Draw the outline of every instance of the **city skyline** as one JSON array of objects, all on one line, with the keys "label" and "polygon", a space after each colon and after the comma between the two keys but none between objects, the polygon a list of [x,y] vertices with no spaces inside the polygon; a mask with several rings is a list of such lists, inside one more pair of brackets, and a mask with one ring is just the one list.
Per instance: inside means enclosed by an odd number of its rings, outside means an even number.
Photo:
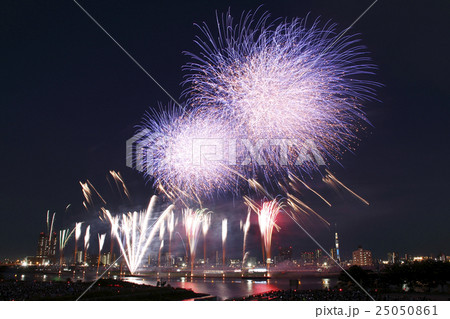
[{"label": "city skyline", "polygon": [[[129,187],[134,202],[125,204],[118,198],[111,198],[116,211],[144,208],[154,191],[140,173],[125,167],[125,141],[136,133],[136,126],[146,111],[157,108],[157,101],[167,103],[167,97],[103,34],[71,2],[56,4],[50,9],[33,4],[20,12],[21,19],[16,20],[18,10],[11,3],[1,15],[8,27],[1,31],[5,44],[2,86],[4,90],[4,113],[0,126],[1,134],[6,137],[0,164],[3,168],[0,189],[0,258],[24,256],[34,252],[34,244],[42,227],[38,226],[47,210],[57,213],[55,224],[57,230],[71,227],[79,220],[94,225],[96,212],[84,210],[80,181],[90,180],[103,195],[112,191],[104,180],[109,170],[120,171]],[[342,155],[341,164],[332,164],[330,168],[349,187],[368,200],[370,206],[364,206],[350,196],[332,193],[333,207],[327,207],[311,196],[307,199],[321,214],[339,227],[341,254],[349,256],[354,248],[361,245],[380,255],[389,251],[405,251],[418,255],[446,253],[450,240],[448,206],[446,202],[449,154],[446,139],[449,135],[447,75],[448,60],[441,53],[449,49],[444,36],[429,30],[449,30],[444,4],[430,3],[427,11],[417,4],[411,4],[406,11],[401,5],[380,2],[354,28],[354,33],[361,33],[362,43],[367,46],[379,69],[375,79],[385,85],[377,92],[380,102],[368,103],[365,110],[373,126],[360,134],[361,141],[357,150]],[[159,4],[158,10],[145,3],[125,8],[122,3],[110,4],[106,10],[101,3],[89,3],[89,11],[103,23],[155,76],[176,98],[182,93],[178,85],[182,78],[180,66],[187,61],[181,51],[193,49],[194,22],[213,22],[215,9],[223,13],[231,6],[232,13],[255,9],[262,3],[252,1],[207,4],[179,2],[174,8],[168,4]],[[330,19],[344,29],[368,6],[353,0],[344,8],[330,1],[280,4],[268,1],[262,9],[272,12],[273,17],[305,17],[309,12],[313,18],[320,16],[324,22]],[[281,220],[285,240],[274,232],[274,245],[293,243],[308,250],[316,246],[301,230],[287,220]],[[245,218],[246,210],[226,199],[209,207],[233,220],[234,224]],[[307,228],[319,242],[328,248],[333,244],[333,231],[311,222]],[[240,238],[228,239],[238,252]],[[248,243],[257,252],[257,244]]]}]

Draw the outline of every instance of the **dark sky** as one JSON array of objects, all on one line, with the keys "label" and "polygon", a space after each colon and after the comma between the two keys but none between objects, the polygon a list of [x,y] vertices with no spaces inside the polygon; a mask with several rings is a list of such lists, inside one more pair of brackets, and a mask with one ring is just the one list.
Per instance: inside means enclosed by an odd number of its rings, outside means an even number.
[{"label": "dark sky", "polygon": [[[78,182],[88,179],[104,193],[111,192],[105,177],[110,169],[122,172],[133,193],[133,202],[145,205],[152,192],[151,188],[137,172],[125,167],[125,141],[132,136],[145,111],[161,102],[168,103],[168,97],[71,1],[5,1],[1,3],[0,18],[1,59],[0,130],[2,143],[0,197],[0,259],[35,254],[38,235],[45,228],[45,214],[48,209],[57,212],[56,221],[57,228],[94,217],[81,209],[82,195]],[[343,167],[336,165],[331,168],[343,182],[370,202],[371,206],[365,206],[350,196],[337,197],[331,210],[318,203],[315,208],[338,225],[343,253],[346,257],[360,244],[382,258],[389,250],[419,254],[450,253],[449,210],[448,205],[450,113],[449,73],[450,3],[443,1],[380,1],[352,28],[352,33],[359,33],[379,69],[375,80],[385,85],[377,92],[381,103],[368,103],[366,111],[373,125],[354,154],[346,154],[342,161]],[[236,17],[244,10],[253,10],[262,4],[275,17],[304,17],[308,14],[338,23],[340,29],[346,28],[368,7],[371,1],[127,1],[99,1],[79,1],[173,96],[180,97],[182,76],[181,66],[189,60],[181,51],[196,51],[192,40],[197,31],[193,23],[214,23],[215,11],[226,11],[229,6]],[[298,229],[290,227],[287,220],[280,220],[287,232],[274,235],[274,245],[293,244],[298,251],[315,249],[315,245]],[[313,235],[328,248],[332,243],[332,235],[327,228],[312,223],[309,228]],[[237,220],[244,217],[244,210],[233,213]],[[73,205],[68,213],[63,212],[69,202]]]}]

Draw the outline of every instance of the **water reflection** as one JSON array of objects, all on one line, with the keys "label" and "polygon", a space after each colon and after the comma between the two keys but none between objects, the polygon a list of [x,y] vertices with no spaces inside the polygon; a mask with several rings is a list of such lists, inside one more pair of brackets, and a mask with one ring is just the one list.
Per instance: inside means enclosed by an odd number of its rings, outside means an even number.
[{"label": "water reflection", "polygon": [[[281,290],[290,289],[290,284],[288,279],[266,280],[257,280],[229,278],[193,278],[186,276],[187,277],[174,278],[173,280],[168,277],[161,281],[165,281],[173,287],[177,287],[185,289],[190,289],[196,292],[209,294],[217,296],[221,300],[232,298],[236,298],[250,295],[259,294],[274,290]],[[303,280],[303,284],[298,288],[303,289],[327,289],[331,283],[329,279],[324,281],[320,278],[311,278],[311,280]],[[156,285],[157,280],[155,278],[141,277],[124,277],[121,279],[138,284],[145,284]]]},{"label": "water reflection", "polygon": [[[264,280],[254,280],[237,277],[221,277],[213,278],[204,276],[196,277],[192,277],[188,274],[181,277],[171,276],[167,273],[159,273],[159,276],[123,276],[113,275],[109,277],[118,280],[124,280],[138,284],[146,284],[156,286],[158,281],[163,282],[176,288],[190,289],[199,293],[204,293],[216,296],[220,299],[236,298],[250,295],[259,294],[273,290],[304,289],[302,290],[315,289],[330,289],[336,284],[337,278],[333,277],[329,278],[311,277],[299,277],[294,279],[284,278],[279,278]],[[47,282],[57,280],[66,280],[69,276],[74,281],[91,281],[97,278],[96,272],[74,272],[63,274],[47,274],[43,273],[35,274],[16,272],[16,273],[3,274],[4,279],[13,279],[23,281],[34,280]]]}]

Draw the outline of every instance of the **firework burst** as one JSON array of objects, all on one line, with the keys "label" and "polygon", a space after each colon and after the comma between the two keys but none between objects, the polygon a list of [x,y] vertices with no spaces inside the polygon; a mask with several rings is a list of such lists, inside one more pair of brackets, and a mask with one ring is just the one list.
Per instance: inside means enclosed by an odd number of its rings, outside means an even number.
[{"label": "firework burst", "polygon": [[361,108],[362,103],[374,97],[374,89],[378,84],[365,78],[374,72],[375,66],[371,64],[365,49],[354,36],[338,36],[335,25],[327,24],[321,28],[318,20],[308,26],[306,20],[296,19],[268,24],[268,13],[257,19],[250,12],[235,24],[229,12],[221,18],[217,17],[218,36],[214,36],[206,24],[199,27],[204,36],[197,37],[196,42],[201,50],[200,54],[186,53],[195,60],[185,66],[187,87],[184,93],[188,100],[188,104],[194,107],[205,108],[233,125],[238,134],[253,141],[277,141],[277,148],[265,144],[263,161],[253,157],[253,164],[270,163],[278,172],[282,166],[303,165],[303,169],[309,170],[323,163],[312,163],[304,157],[299,160],[305,149],[318,151],[323,159],[334,159],[344,150],[349,148],[356,138],[355,133],[367,120]]},{"label": "firework burst", "polygon": [[224,144],[233,139],[232,130],[225,120],[217,118],[213,113],[194,110],[185,114],[174,106],[169,106],[170,111],[147,114],[142,127],[150,132],[146,138],[147,155],[145,161],[147,175],[154,180],[154,184],[171,199],[188,198],[201,203],[200,198],[204,196],[210,197],[214,192],[227,192],[235,184],[236,176],[226,168],[228,158],[226,152],[228,148],[224,148]]}]

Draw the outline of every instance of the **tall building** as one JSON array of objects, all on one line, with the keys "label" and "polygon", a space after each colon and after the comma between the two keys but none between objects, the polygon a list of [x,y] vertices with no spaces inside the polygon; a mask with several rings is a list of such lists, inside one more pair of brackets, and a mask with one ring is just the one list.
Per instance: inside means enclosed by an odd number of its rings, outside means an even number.
[{"label": "tall building", "polygon": [[316,249],[315,252],[314,259],[316,264],[321,264],[323,261],[322,250],[320,249]]},{"label": "tall building", "polygon": [[336,248],[331,248],[330,250],[330,254],[332,258],[333,259],[337,261],[337,253]]},{"label": "tall building", "polygon": [[399,262],[399,254],[396,252],[389,252],[388,255],[388,263],[391,264],[395,264]]},{"label": "tall building", "polygon": [[335,260],[339,262],[342,260],[340,258],[339,243],[337,229],[336,223],[335,225],[335,244],[336,254],[336,258],[334,258]]},{"label": "tall building", "polygon": [[360,245],[357,250],[353,252],[353,259],[352,261],[353,265],[362,266],[372,266],[373,264],[372,259],[372,255],[371,251],[367,250],[364,250]]},{"label": "tall building", "polygon": [[39,236],[37,251],[36,257],[41,258],[42,258],[46,257],[47,253],[48,241],[48,235],[47,235],[43,232],[41,232]]},{"label": "tall building", "polygon": [[56,258],[57,241],[57,237],[56,232],[53,232],[51,237],[43,232],[42,231],[39,235],[36,257],[39,261],[40,259],[40,263],[44,263],[44,261],[51,262],[56,262],[55,258]]},{"label": "tall building", "polygon": [[53,232],[51,238],[50,237],[48,241],[47,252],[47,256],[52,259],[53,259],[56,257],[57,245],[57,236],[56,232]]}]

